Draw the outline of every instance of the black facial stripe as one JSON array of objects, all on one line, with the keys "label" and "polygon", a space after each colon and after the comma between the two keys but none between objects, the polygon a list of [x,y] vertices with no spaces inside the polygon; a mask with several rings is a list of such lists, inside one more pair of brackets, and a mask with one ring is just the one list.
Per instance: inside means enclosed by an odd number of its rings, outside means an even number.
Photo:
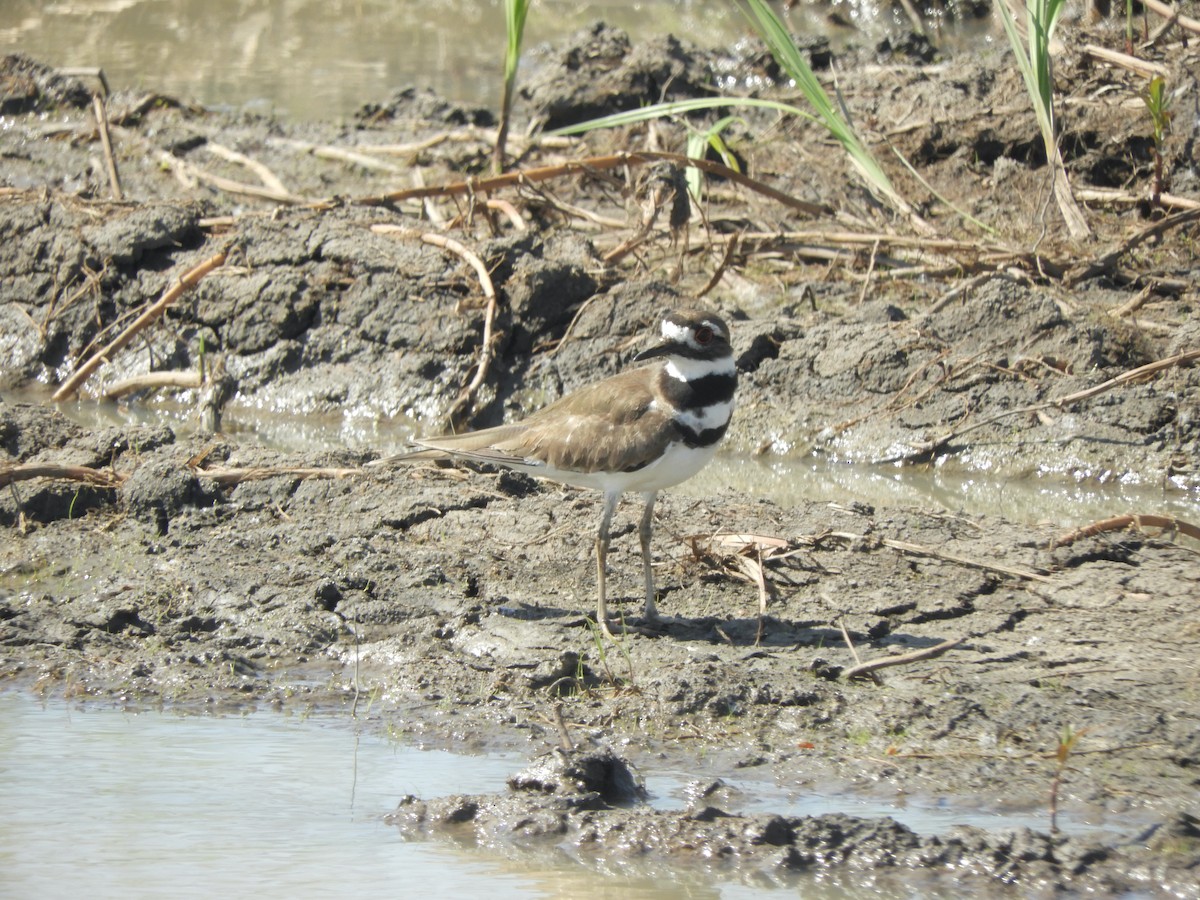
[{"label": "black facial stripe", "polygon": [[732,373],[712,374],[684,382],[670,377],[664,373],[661,377],[659,385],[662,392],[673,407],[682,410],[693,410],[730,401],[734,395],[737,382],[736,375]]},{"label": "black facial stripe", "polygon": [[729,355],[728,345],[715,341],[698,348],[682,342],[670,344],[670,353],[686,359],[701,360],[714,360]]},{"label": "black facial stripe", "polygon": [[707,447],[717,443],[723,436],[728,426],[728,421],[718,427],[710,428],[699,431],[683,424],[676,420],[675,425],[685,445],[690,448]]}]

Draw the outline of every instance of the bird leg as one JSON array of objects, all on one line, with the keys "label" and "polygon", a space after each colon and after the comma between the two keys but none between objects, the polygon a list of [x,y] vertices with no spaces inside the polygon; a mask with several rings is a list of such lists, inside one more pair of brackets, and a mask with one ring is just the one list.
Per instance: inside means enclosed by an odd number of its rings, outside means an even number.
[{"label": "bird leg", "polygon": [[597,624],[603,634],[608,637],[613,637],[608,625],[606,594],[606,560],[610,537],[610,530],[612,518],[620,498],[620,492],[609,492],[605,494],[603,510],[596,541],[598,602],[597,603]]},{"label": "bird leg", "polygon": [[647,620],[654,621],[658,619],[658,615],[655,602],[655,588],[651,557],[651,534],[653,513],[657,492],[645,492],[643,496],[645,500],[645,507],[638,531],[640,540],[642,555],[646,597],[645,606],[645,616]]}]

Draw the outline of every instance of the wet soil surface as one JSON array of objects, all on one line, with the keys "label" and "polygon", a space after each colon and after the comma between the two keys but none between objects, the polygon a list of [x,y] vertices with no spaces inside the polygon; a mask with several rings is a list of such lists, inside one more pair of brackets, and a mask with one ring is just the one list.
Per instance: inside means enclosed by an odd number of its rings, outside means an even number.
[{"label": "wet soil surface", "polygon": [[[727,490],[699,500],[666,493],[656,513],[656,561],[663,626],[605,643],[591,624],[598,497],[509,474],[420,465],[367,467],[385,448],[276,451],[197,426],[81,426],[50,403],[0,404],[0,671],[10,684],[69,695],[213,708],[258,704],[351,709],[380,728],[454,746],[526,748],[532,766],[488,797],[404,798],[393,818],[405,832],[481,842],[515,854],[559,848],[594,867],[697,865],[759,884],[820,870],[834,882],[905,892],[918,872],[931,892],[971,889],[1200,896],[1200,566],[1194,541],[1151,526],[1077,533],[937,510],[869,508],[851,497],[787,507]],[[954,466],[989,477],[1139,482],[1177,495],[1199,493],[1200,371],[1183,359],[1128,377],[1124,373],[1200,349],[1194,215],[1148,204],[1153,165],[1138,78],[1067,53],[1057,74],[1066,97],[1064,154],[1076,191],[1089,190],[1090,239],[1063,238],[1019,74],[1000,53],[927,62],[886,47],[849,52],[838,85],[872,142],[891,141],[927,182],[886,166],[937,236],[874,207],[825,136],[814,125],[749,110],[725,137],[751,176],[826,210],[812,217],[724,181],[707,183],[702,220],[671,235],[663,220],[642,230],[654,182],[637,169],[600,169],[493,193],[520,210],[524,231],[478,197],[363,203],[398,188],[487,175],[489,115],[408,90],[343,125],[215,116],[166,98],[115,94],[107,108],[125,200],[114,202],[87,87],[20,56],[5,59],[0,210],[0,382],[12,389],[59,383],[193,266],[224,251],[228,257],[83,386],[89,398],[130,376],[207,368],[207,386],[174,395],[213,418],[236,409],[373,421],[411,418],[423,429],[497,424],[628,364],[667,308],[690,301],[721,273],[705,300],[732,320],[740,376],[739,408],[726,441],[733,451]],[[631,50],[620,34],[599,28],[578,38],[518,105],[528,119],[558,124],[644,102],[701,95],[728,74],[770,78],[762,49],[729,54],[670,41]],[[932,797],[962,808],[1030,812],[1044,828],[919,834],[890,819],[750,813],[725,781],[751,773],[796,792],[893,799]],[[681,149],[683,127],[669,122],[517,147],[522,169],[623,150]],[[636,623],[642,589],[634,513],[624,507],[610,559],[610,604]],[[645,806],[636,770],[655,767],[697,773],[689,809],[671,812]],[[1195,126],[1183,116],[1165,149],[1173,196],[1197,196]],[[482,260],[497,291],[490,359],[477,392],[462,393],[478,369],[489,307],[476,272],[428,233],[453,237]],[[1151,50],[1184,104],[1196,104],[1196,49]],[[936,199],[931,189],[995,231],[982,233]],[[143,391],[120,401],[155,409],[161,398]],[[892,658],[934,647],[942,654],[904,662]],[[856,675],[860,661],[902,664]],[[647,235],[631,253],[614,252],[641,230]],[[1050,832],[1052,792],[1063,830]]]}]

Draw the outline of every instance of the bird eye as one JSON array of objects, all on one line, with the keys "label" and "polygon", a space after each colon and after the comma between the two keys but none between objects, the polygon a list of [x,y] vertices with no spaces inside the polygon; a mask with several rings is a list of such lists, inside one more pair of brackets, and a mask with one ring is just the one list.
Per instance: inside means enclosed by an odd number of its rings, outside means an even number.
[{"label": "bird eye", "polygon": [[702,345],[706,345],[712,341],[714,334],[712,328],[706,325],[696,328],[695,334],[695,338],[698,343]]}]

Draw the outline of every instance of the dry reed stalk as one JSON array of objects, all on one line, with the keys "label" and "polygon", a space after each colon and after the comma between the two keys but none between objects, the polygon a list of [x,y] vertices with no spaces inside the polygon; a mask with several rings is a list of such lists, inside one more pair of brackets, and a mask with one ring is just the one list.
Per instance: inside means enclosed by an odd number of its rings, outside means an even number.
[{"label": "dry reed stalk", "polygon": [[51,399],[55,402],[61,402],[75,395],[83,383],[98,369],[124,348],[135,336],[159,318],[176,299],[193,287],[209,273],[224,264],[227,257],[227,251],[221,251],[188,271],[115,338],[93,355],[60,386]]}]

